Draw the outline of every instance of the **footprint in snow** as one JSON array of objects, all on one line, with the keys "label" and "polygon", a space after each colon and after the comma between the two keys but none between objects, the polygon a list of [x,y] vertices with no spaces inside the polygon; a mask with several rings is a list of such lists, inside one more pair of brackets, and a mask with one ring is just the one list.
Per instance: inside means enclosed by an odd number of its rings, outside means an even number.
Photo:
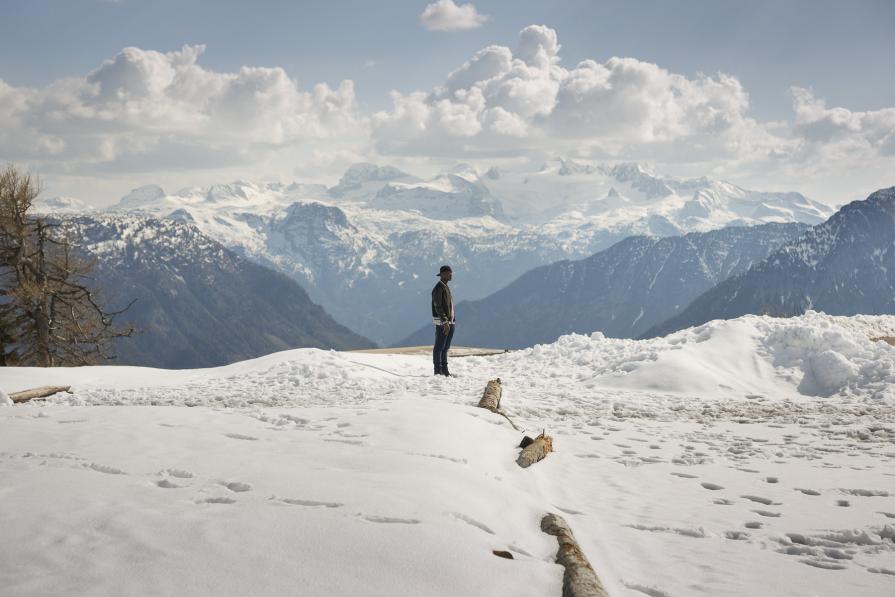
[{"label": "footprint in snow", "polygon": [[364,445],[364,442],[355,440],[333,439],[325,438],[323,441],[327,442],[340,443],[352,445]]},{"label": "footprint in snow", "polygon": [[123,475],[127,473],[119,469],[109,466],[99,464],[95,463],[91,463],[90,465],[84,465],[92,470],[103,473],[108,474],[119,475]]},{"label": "footprint in snow", "polygon": [[887,491],[883,490],[854,489],[853,489],[840,489],[840,491],[846,494],[863,497],[887,497],[891,494]]},{"label": "footprint in snow", "polygon": [[713,500],[713,503],[719,505],[734,505],[735,502],[731,500],[723,498],[720,498]]},{"label": "footprint in snow", "polygon": [[416,519],[371,515],[361,515],[361,518],[370,522],[378,523],[399,524],[418,524],[421,522]]},{"label": "footprint in snow", "polygon": [[751,511],[755,513],[765,517],[774,517],[774,518],[783,516],[780,513],[763,510],[753,510]]},{"label": "footprint in snow", "polygon": [[868,572],[879,574],[890,575],[895,576],[895,569],[881,568],[872,567],[867,569]]},{"label": "footprint in snow", "polygon": [[713,483],[702,482],[701,486],[706,489],[716,491],[714,490],[719,490],[724,489],[724,487]]},{"label": "footprint in snow", "polygon": [[223,485],[231,491],[236,492],[244,492],[251,491],[252,486],[246,483],[238,482],[222,482],[221,484]]},{"label": "footprint in snow", "polygon": [[877,513],[879,513],[888,518],[895,519],[895,513],[883,512],[881,511]]},{"label": "footprint in snow", "polygon": [[180,488],[181,486],[176,484],[172,482],[167,479],[163,479],[155,483],[158,487],[167,489],[176,488]]},{"label": "footprint in snow", "polygon": [[258,438],[246,435],[235,433],[225,434],[227,438],[228,437],[232,439],[245,440],[250,441],[254,441],[258,440]]},{"label": "footprint in snow", "polygon": [[846,569],[848,566],[839,563],[823,560],[803,559],[805,560],[800,560],[800,562],[814,567],[831,570],[839,570]]},{"label": "footprint in snow", "polygon": [[196,503],[222,504],[231,504],[236,503],[235,499],[228,497],[212,497],[214,498],[209,498],[202,500]]},{"label": "footprint in snow", "polygon": [[174,469],[168,468],[170,469],[166,469],[167,474],[173,477],[184,479],[193,478],[195,475],[191,472],[184,470],[178,469]]},{"label": "footprint in snow", "polygon": [[475,519],[464,514],[455,512],[451,512],[449,515],[465,523],[475,527],[489,534],[494,535],[494,531],[490,529],[487,525]]},{"label": "footprint in snow", "polygon": [[690,474],[686,473],[676,472],[672,472],[669,474],[682,478],[693,479],[698,478],[697,475]]},{"label": "footprint in snow", "polygon": [[467,464],[467,459],[463,458],[453,457],[446,455],[441,454],[437,454],[421,453],[412,452],[408,455],[419,456],[431,458],[453,462],[459,464]]},{"label": "footprint in snow", "polygon": [[344,504],[336,502],[331,502],[311,500],[288,498],[282,498],[278,501],[288,504],[309,507],[335,508],[342,507]]},{"label": "footprint in snow", "polygon": [[747,522],[743,525],[747,528],[752,529],[758,529],[762,528],[763,524],[763,523],[755,521],[756,522]]},{"label": "footprint in snow", "polygon": [[817,491],[812,489],[800,488],[795,488],[795,490],[799,491],[804,494],[806,495],[813,496],[819,496],[820,492]]},{"label": "footprint in snow", "polygon": [[748,495],[743,495],[739,497],[765,505],[782,505],[779,503],[777,503],[770,499],[758,496]]}]

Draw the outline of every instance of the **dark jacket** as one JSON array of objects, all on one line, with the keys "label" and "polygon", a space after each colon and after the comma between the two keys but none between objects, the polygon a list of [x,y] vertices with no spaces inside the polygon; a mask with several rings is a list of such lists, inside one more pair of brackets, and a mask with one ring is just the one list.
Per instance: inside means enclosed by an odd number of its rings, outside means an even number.
[{"label": "dark jacket", "polygon": [[439,281],[432,290],[432,311],[433,323],[437,324],[454,323],[452,297],[450,289],[446,283]]}]

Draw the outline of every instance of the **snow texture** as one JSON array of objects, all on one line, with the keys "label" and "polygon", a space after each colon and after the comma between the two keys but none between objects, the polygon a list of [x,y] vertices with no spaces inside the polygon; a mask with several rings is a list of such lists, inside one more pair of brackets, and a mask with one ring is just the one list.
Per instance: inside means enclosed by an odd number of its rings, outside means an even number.
[{"label": "snow texture", "polygon": [[[708,324],[646,341],[608,339],[601,334],[564,336],[555,343],[493,356],[452,359],[457,378],[431,377],[427,357],[297,349],[214,369],[175,371],[127,367],[2,370],[0,384],[5,392],[65,381],[74,391],[46,401],[0,409],[1,578],[3,595],[221,594],[226,595],[559,595],[563,570],[554,563],[555,540],[537,528],[545,512],[563,514],[611,595],[892,595],[895,566],[895,347],[870,339],[895,334],[895,316],[834,317],[812,312],[789,320],[754,316]],[[520,436],[502,418],[474,406],[489,378],[503,379],[502,408],[529,434],[548,429],[556,452],[528,470],[514,463]],[[491,550],[509,550],[515,559],[496,558]]]}]

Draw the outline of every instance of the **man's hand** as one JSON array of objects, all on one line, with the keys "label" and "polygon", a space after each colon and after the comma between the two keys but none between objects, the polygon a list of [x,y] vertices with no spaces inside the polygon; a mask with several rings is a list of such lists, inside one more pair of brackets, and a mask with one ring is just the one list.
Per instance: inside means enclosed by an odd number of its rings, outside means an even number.
[{"label": "man's hand", "polygon": [[442,326],[443,333],[446,335],[449,333],[450,329],[450,323],[444,323]]}]

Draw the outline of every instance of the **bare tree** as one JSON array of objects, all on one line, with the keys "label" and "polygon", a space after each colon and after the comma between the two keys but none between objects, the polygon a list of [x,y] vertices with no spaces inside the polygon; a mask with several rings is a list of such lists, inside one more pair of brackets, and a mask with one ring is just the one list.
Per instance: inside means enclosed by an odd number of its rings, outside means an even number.
[{"label": "bare tree", "polygon": [[75,246],[63,233],[60,224],[32,213],[33,202],[40,192],[39,185],[31,176],[10,165],[0,175],[0,359],[2,363],[43,366],[84,365],[111,358],[110,347],[115,338],[133,335],[133,327],[117,327],[113,320],[125,310],[110,312],[105,310],[90,283],[93,264],[75,255]]}]

